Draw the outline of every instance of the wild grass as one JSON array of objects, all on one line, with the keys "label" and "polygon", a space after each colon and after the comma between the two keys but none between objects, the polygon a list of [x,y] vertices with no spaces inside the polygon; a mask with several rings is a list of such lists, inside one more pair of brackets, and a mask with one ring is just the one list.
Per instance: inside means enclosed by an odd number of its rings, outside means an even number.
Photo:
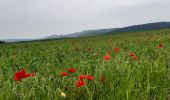
[{"label": "wild grass", "polygon": [[[170,99],[170,33],[170,29],[166,29],[164,30],[159,30],[131,33],[122,34],[104,35],[100,36],[69,39],[54,40],[48,41],[41,41],[24,43],[20,43],[0,44],[0,100],[19,100],[17,99],[26,100],[84,100],[154,100],[166,100]],[[36,72],[36,76],[27,78],[22,80],[22,82],[16,82],[13,78],[15,73],[21,69],[24,69],[28,72]],[[88,74],[94,77],[94,81],[86,81],[86,85],[78,88],[74,85],[77,79],[77,77],[82,74]],[[60,76],[60,72],[67,70],[67,68],[73,67],[77,71],[65,77]],[[111,58],[109,61],[103,61],[103,56],[107,54],[109,50]],[[129,55],[130,52],[134,52],[138,56],[138,60],[133,60]],[[114,53],[113,47],[121,48],[118,53]],[[161,48],[156,48],[157,44],[161,44],[164,46]],[[61,96],[61,92],[65,93],[66,97]],[[148,40],[149,36],[151,39]],[[104,78],[101,80],[100,78]]]}]

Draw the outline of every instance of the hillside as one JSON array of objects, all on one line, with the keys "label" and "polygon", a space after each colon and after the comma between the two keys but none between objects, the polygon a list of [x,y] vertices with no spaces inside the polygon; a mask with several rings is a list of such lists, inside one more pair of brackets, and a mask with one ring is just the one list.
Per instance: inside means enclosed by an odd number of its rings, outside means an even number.
[{"label": "hillside", "polygon": [[[129,26],[121,28],[113,28],[105,29],[91,30],[87,30],[79,32],[72,33],[64,35],[55,35],[55,34],[50,36],[44,37],[40,39],[34,39],[35,40],[45,40],[52,39],[67,38],[80,37],[89,36],[93,36],[105,34],[109,34],[120,33],[120,32],[122,33],[133,32],[137,32],[151,30],[156,30],[170,28],[170,22],[158,22],[154,23],[150,23],[138,25]],[[3,41],[8,42],[12,42],[27,41],[32,41],[33,39],[7,39]]]},{"label": "hillside", "polygon": [[108,34],[110,34],[120,32],[136,32],[143,31],[152,30],[156,30],[170,28],[170,22],[158,22],[156,23],[152,23],[137,25],[135,25],[122,28],[119,28],[115,30],[108,32]]}]

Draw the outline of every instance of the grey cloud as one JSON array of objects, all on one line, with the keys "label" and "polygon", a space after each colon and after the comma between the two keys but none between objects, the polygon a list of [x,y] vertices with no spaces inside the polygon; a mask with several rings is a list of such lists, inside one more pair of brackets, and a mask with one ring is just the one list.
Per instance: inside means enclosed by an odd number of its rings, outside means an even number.
[{"label": "grey cloud", "polygon": [[120,27],[130,25],[150,22],[159,21],[170,21],[170,14],[168,10],[170,6],[169,7],[170,1],[168,0],[111,0],[0,0],[0,39],[11,38],[38,38],[54,34],[65,34],[69,33],[88,29],[92,29],[116,27]]}]

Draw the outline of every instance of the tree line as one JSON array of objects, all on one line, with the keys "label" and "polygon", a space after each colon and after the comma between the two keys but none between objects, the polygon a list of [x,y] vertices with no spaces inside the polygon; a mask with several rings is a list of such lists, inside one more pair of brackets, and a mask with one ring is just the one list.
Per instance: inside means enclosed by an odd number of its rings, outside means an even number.
[{"label": "tree line", "polygon": [[0,44],[5,44],[5,41],[0,41]]}]

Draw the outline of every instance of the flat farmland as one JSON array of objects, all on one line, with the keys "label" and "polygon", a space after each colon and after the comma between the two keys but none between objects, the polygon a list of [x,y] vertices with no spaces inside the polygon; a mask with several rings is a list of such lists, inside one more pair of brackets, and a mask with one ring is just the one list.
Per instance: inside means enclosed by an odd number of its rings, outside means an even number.
[{"label": "flat farmland", "polygon": [[170,33],[170,29],[166,29],[162,30],[158,30],[129,33],[120,33],[108,35],[102,35],[91,37],[85,37],[65,39],[61,39],[42,41],[25,42],[0,44],[0,100],[19,100],[17,99],[26,100],[74,100],[166,100],[170,99]]}]

